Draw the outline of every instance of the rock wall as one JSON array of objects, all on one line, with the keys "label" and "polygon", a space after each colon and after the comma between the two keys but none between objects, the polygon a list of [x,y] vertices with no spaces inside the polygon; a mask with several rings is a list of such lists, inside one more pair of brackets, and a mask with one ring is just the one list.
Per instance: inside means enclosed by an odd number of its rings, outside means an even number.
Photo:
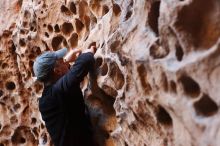
[{"label": "rock wall", "polygon": [[220,57],[220,0],[214,0],[103,0],[59,0],[55,1],[47,0],[10,0],[0,2],[0,113],[0,146],[37,146],[48,146],[52,144],[38,110],[38,99],[41,95],[43,86],[32,78],[33,74],[32,67],[34,58],[46,50],[57,50],[63,47],[74,48],[86,48],[95,43],[98,49],[95,55],[96,61],[96,74],[88,82],[88,78],[81,84],[91,115],[91,119],[95,128],[96,138],[101,146],[213,146],[220,146],[220,120],[219,116],[220,94]]}]

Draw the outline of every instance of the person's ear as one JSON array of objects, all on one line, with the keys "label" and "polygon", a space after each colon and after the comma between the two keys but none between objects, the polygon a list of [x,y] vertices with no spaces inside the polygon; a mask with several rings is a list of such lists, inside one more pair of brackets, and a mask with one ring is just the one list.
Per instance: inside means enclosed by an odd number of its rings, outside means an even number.
[{"label": "person's ear", "polygon": [[54,67],[53,72],[54,70],[54,73],[58,74],[60,72],[58,68]]}]

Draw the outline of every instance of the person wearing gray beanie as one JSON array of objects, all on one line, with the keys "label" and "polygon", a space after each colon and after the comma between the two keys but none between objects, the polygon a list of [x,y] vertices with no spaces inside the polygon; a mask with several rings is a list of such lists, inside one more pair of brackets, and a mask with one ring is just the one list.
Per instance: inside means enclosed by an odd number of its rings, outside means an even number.
[{"label": "person wearing gray beanie", "polygon": [[[33,65],[33,69],[35,76],[37,80],[43,83],[44,87],[41,98],[39,98],[39,108],[42,118],[44,121],[48,132],[55,146],[98,146],[94,141],[92,132],[91,128],[91,124],[88,117],[86,113],[86,107],[84,101],[82,92],[80,87],[80,83],[89,72],[93,70],[95,62],[94,56],[95,50],[95,46],[93,46],[89,49],[85,49],[82,53],[80,50],[75,50],[71,57],[76,59],[74,65],[70,66],[69,62],[63,59],[68,53],[68,49],[64,48],[57,51],[49,51],[45,52],[36,58]],[[81,53],[77,58],[76,53]]]}]

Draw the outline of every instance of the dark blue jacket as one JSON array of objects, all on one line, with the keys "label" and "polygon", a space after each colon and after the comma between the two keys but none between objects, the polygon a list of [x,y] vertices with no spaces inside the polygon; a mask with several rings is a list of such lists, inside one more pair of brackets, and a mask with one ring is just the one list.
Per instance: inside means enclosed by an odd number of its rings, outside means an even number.
[{"label": "dark blue jacket", "polygon": [[39,100],[39,109],[41,113],[43,121],[45,121],[46,127],[48,131],[55,146],[89,146],[93,145],[92,143],[92,139],[89,122],[85,113],[85,106],[81,89],[80,88],[80,83],[83,79],[93,67],[95,62],[93,55],[94,54],[90,53],[84,53],[80,55],[77,59],[75,63],[66,74],[53,84],[45,87],[43,91],[42,96]]}]

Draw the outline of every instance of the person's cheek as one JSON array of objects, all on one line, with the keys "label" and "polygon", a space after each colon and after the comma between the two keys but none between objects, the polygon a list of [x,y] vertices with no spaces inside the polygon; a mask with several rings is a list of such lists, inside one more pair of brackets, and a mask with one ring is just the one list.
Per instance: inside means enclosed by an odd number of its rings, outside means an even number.
[{"label": "person's cheek", "polygon": [[69,70],[68,67],[69,66],[64,65],[62,68],[62,73],[64,74]]},{"label": "person's cheek", "polygon": [[69,64],[65,64],[65,70],[69,70],[70,69],[70,65]]}]

